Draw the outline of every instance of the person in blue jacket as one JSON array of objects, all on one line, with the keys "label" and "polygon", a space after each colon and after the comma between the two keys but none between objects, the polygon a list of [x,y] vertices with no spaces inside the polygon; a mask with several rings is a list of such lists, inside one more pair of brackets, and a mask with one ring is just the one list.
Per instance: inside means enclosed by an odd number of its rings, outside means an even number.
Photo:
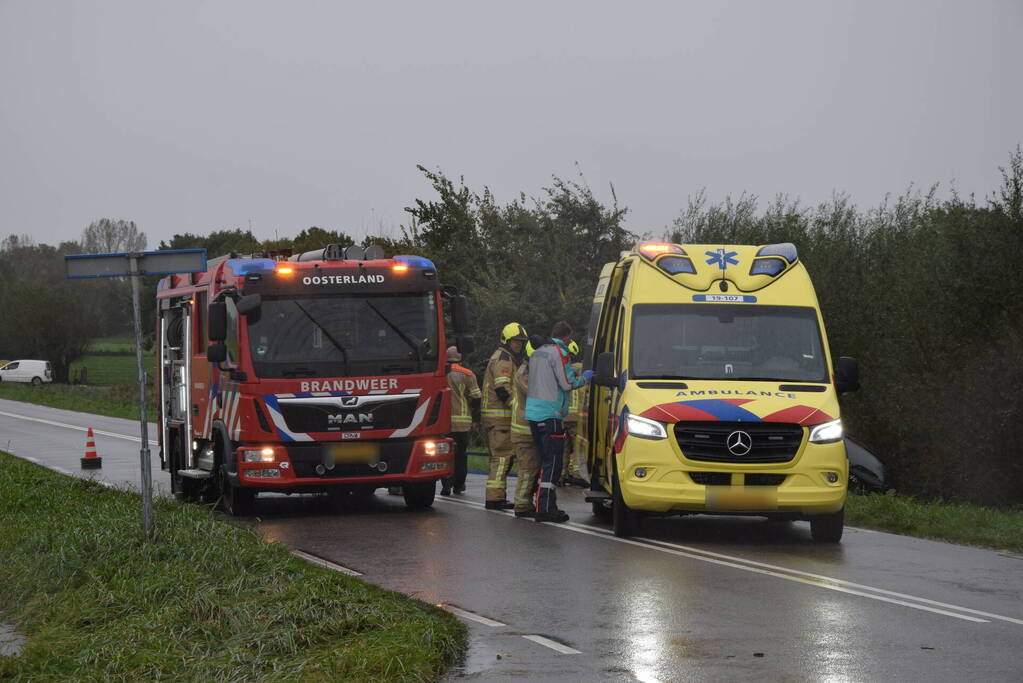
[{"label": "person in blue jacket", "polygon": [[569,392],[583,386],[593,375],[589,369],[580,376],[571,369],[568,345],[572,340],[573,329],[566,321],[559,321],[552,326],[550,343],[544,345],[535,351],[530,359],[528,390],[524,416],[529,423],[533,438],[540,453],[541,461],[535,521],[565,522],[569,517],[565,512],[557,508],[555,484],[561,476],[565,436],[564,419],[568,411]]}]

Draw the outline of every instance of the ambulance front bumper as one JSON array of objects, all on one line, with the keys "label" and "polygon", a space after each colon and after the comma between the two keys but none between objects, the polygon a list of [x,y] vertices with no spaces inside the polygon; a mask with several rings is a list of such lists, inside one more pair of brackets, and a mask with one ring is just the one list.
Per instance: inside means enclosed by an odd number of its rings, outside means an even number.
[{"label": "ambulance front bumper", "polygon": [[810,516],[835,512],[844,506],[847,490],[848,466],[843,443],[821,444],[803,443],[795,458],[790,463],[761,465],[688,461],[667,441],[648,441],[630,438],[630,442],[619,456],[619,475],[624,501],[630,508],[657,513],[698,512],[713,514],[793,514],[799,516]]}]

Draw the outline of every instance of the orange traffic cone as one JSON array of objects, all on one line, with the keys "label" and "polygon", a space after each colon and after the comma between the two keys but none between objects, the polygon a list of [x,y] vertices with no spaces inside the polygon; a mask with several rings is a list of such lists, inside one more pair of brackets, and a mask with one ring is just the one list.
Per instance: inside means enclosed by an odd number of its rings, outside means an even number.
[{"label": "orange traffic cone", "polygon": [[94,439],[93,429],[90,427],[87,431],[87,439],[85,456],[80,459],[82,469],[93,469],[102,467],[102,458],[97,455]]}]

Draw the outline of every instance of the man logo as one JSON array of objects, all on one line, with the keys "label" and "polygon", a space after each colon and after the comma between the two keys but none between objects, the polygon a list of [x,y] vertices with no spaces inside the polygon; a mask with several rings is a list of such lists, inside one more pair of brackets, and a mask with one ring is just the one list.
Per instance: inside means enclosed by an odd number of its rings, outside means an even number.
[{"label": "man logo", "polygon": [[373,424],[373,415],[370,413],[349,413],[347,414],[341,413],[339,414],[328,414],[328,425]]},{"label": "man logo", "polygon": [[726,445],[730,453],[736,456],[744,456],[748,454],[752,447],[752,440],[748,433],[741,431],[733,431],[728,436],[726,440]]},{"label": "man logo", "polygon": [[341,396],[340,399],[340,404],[345,407],[349,407],[358,405],[359,401],[359,396]]}]

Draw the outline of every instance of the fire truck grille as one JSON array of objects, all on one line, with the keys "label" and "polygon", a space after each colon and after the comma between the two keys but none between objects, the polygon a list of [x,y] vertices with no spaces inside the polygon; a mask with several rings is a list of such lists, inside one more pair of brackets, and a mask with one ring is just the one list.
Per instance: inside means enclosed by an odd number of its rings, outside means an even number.
[{"label": "fire truck grille", "polygon": [[341,407],[335,402],[323,403],[308,400],[280,404],[281,412],[290,431],[303,433],[338,431],[359,431],[367,429],[399,429],[407,427],[413,418],[418,400],[418,395],[403,399],[386,401],[351,408]]},{"label": "fire truck grille", "polygon": [[[303,478],[325,479],[342,477],[349,478],[372,477],[405,473],[411,453],[412,441],[399,441],[397,442],[380,442],[380,455],[378,460],[372,464],[334,464],[329,457],[325,457],[325,448],[319,444],[288,445],[288,452],[296,477]],[[318,465],[324,466],[322,473],[315,471]]]},{"label": "fire truck grille", "polygon": [[[679,447],[686,458],[698,461],[736,463],[779,463],[791,461],[795,456],[803,439],[804,431],[799,424],[760,422],[694,422],[683,421],[676,423],[674,430]],[[745,432],[750,438],[751,446],[747,453],[740,455],[729,450],[727,443],[729,435],[737,431]]]}]

